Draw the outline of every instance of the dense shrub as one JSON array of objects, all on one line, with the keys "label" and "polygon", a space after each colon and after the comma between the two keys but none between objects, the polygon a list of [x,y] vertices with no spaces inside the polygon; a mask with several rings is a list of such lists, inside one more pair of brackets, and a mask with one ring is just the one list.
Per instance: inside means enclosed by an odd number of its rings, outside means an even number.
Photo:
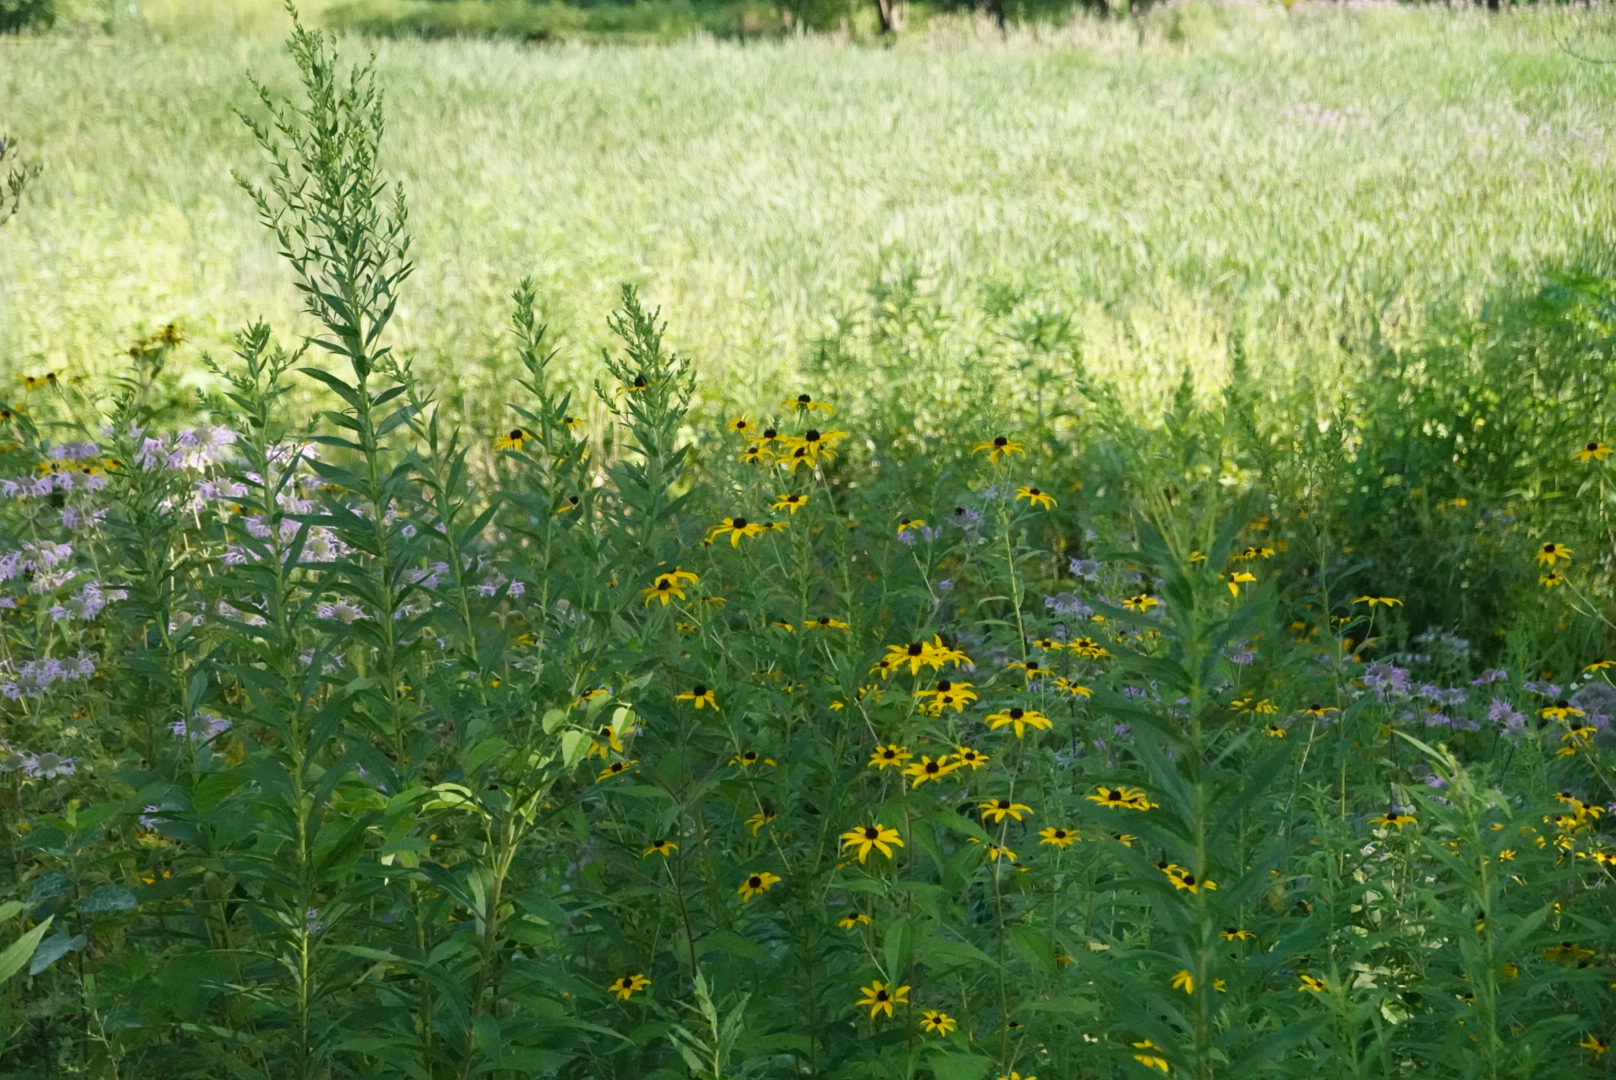
[{"label": "dense shrub", "polygon": [[[1341,553],[1386,506],[1336,492],[1371,442],[1314,442],[1259,411],[1240,363],[1222,400],[1200,400],[1188,380],[1158,424],[1086,374],[1058,319],[1021,327],[1024,381],[980,360],[950,370],[911,362],[939,338],[901,277],[881,294],[872,368],[829,338],[810,367],[825,383],[705,431],[691,420],[696,367],[664,345],[661,318],[625,289],[593,393],[603,426],[557,380],[531,285],[512,296],[512,345],[523,374],[500,432],[452,431],[387,332],[411,269],[404,198],[379,175],[380,107],[368,70],[343,74],[327,42],[298,30],[291,44],[310,96],[295,108],[266,93],[254,128],[272,163],[254,197],[320,330],[290,350],[262,323],[240,333],[217,400],[188,398],[169,367],[182,331],[166,327],[131,347],[127,377],[111,389],[33,375],[0,415],[11,432],[0,496],[3,889],[3,1066],[11,1075],[680,1077],[1597,1076],[1607,1067],[1616,951],[1609,833],[1611,666],[1586,652],[1543,672],[1544,627],[1522,621],[1490,667],[1453,631],[1408,622],[1426,582]],[[1500,555],[1569,583],[1528,589],[1537,608],[1575,587],[1592,600],[1580,626],[1604,612],[1583,573],[1600,509],[1558,519],[1550,539],[1494,534]],[[323,387],[325,412],[294,415],[297,379]],[[1445,500],[1456,475],[1407,452]],[[1585,449],[1579,478],[1603,485],[1606,454]],[[1391,424],[1377,447],[1440,437]],[[1540,438],[1527,400],[1516,438]]]},{"label": "dense shrub", "polygon": [[0,0],[0,33],[9,33],[36,26],[49,26],[55,21],[56,13],[55,0]]}]

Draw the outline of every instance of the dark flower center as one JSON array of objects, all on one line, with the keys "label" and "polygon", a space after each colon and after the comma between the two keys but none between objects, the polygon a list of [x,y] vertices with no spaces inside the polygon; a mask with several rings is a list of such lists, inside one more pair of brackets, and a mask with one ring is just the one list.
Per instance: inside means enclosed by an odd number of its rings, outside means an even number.
[{"label": "dark flower center", "polygon": [[1599,448],[1599,444],[1596,442],[1591,442],[1586,445],[1586,451],[1593,452]]},{"label": "dark flower center", "polygon": [[580,501],[579,496],[575,495],[570,495],[569,498],[569,502],[573,505],[577,505]]},{"label": "dark flower center", "polygon": [[694,696],[699,697],[705,696],[708,692],[707,688],[702,684],[697,684],[693,689]]},{"label": "dark flower center", "polygon": [[997,448],[1002,448],[1008,444],[1008,438],[1002,435],[997,437],[993,441],[993,445]]},{"label": "dark flower center", "polygon": [[951,681],[944,680],[937,682],[936,687],[937,691],[946,693],[952,690],[952,686]]},{"label": "dark flower center", "polygon": [[659,590],[666,590],[671,589],[672,583],[665,579],[660,579],[655,586]]},{"label": "dark flower center", "polygon": [[806,405],[810,403],[812,399],[809,394],[800,394],[797,399],[798,403]]},{"label": "dark flower center", "polygon": [[907,655],[913,657],[917,657],[922,654],[924,647],[922,643],[911,643],[907,648]]},{"label": "dark flower center", "polygon": [[996,801],[997,809],[1008,810],[1011,805],[1008,799],[1001,799]]},{"label": "dark flower center", "polygon": [[764,430],[763,435],[765,439],[773,439],[777,437],[777,430],[771,427]]},{"label": "dark flower center", "polygon": [[748,878],[748,884],[751,888],[756,889],[761,887],[762,881],[760,877],[756,875],[754,875]]},{"label": "dark flower center", "polygon": [[743,517],[737,517],[732,519],[732,525],[734,529],[739,530],[744,529],[747,525],[747,520]]},{"label": "dark flower center", "polygon": [[875,998],[878,1002],[886,1002],[889,998],[888,991],[882,990],[876,993]]},{"label": "dark flower center", "polygon": [[1546,552],[1553,552],[1555,549],[1555,544],[1551,542],[1552,543],[1546,543],[1542,549]]},{"label": "dark flower center", "polygon": [[810,443],[819,441],[821,437],[821,433],[816,429],[809,429],[804,436],[804,441]]},{"label": "dark flower center", "polygon": [[864,835],[866,839],[873,841],[879,837],[879,829],[875,827],[866,827],[864,830]]},{"label": "dark flower center", "polygon": [[1191,874],[1184,874],[1182,880],[1187,885],[1195,885],[1195,877]]},{"label": "dark flower center", "polygon": [[1042,494],[1040,489],[1036,487],[1030,487],[1029,490],[1030,494],[1034,496],[1038,496]]},{"label": "dark flower center", "polygon": [[1008,712],[1012,720],[1018,720],[1023,718],[1025,714],[1021,708],[1013,708]]},{"label": "dark flower center", "polygon": [[509,434],[509,439],[512,441],[518,441],[522,439],[523,433],[521,429],[512,429]]}]

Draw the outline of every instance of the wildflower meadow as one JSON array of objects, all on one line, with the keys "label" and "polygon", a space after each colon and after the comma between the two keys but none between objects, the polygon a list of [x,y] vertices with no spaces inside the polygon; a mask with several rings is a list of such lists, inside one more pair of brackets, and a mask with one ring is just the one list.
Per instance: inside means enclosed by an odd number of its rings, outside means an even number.
[{"label": "wildflower meadow", "polygon": [[[960,1080],[1604,1077],[1616,1028],[1616,454],[1610,398],[1616,283],[1592,271],[1536,281],[1524,296],[1395,346],[1367,338],[1358,379],[1280,389],[1233,334],[1225,383],[1210,392],[1191,372],[1150,407],[1036,327],[1014,356],[987,354],[904,381],[899,312],[874,360],[823,347],[789,392],[733,402],[664,337],[683,315],[629,285],[597,317],[611,341],[589,366],[561,356],[533,280],[512,280],[499,340],[510,376],[498,416],[473,425],[394,341],[394,315],[415,291],[410,194],[384,167],[387,106],[375,68],[300,25],[288,41],[301,89],[259,88],[239,112],[260,152],[235,164],[243,214],[257,213],[313,332],[250,322],[225,350],[188,353],[186,327],[166,324],[130,342],[106,379],[25,368],[0,402],[0,1076],[176,1080],[842,1078]],[[0,223],[50,177],[19,165]]]}]

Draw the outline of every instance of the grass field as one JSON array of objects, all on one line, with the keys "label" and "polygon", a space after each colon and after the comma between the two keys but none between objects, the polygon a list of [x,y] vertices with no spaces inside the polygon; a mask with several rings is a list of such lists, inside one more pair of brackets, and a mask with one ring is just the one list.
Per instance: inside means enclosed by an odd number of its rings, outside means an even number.
[{"label": "grass field", "polygon": [[[1609,23],[1597,15],[1534,12],[1494,19],[1463,11],[1186,8],[1160,10],[1136,26],[1090,23],[999,39],[943,23],[890,49],[822,39],[739,45],[700,40],[661,47],[534,47],[492,42],[374,41],[390,104],[389,166],[409,188],[418,272],[401,313],[401,346],[452,375],[475,412],[506,370],[497,350],[510,287],[528,273],[573,365],[593,357],[620,281],[639,282],[670,319],[672,339],[733,390],[779,384],[838,323],[859,325],[895,286],[927,307],[936,348],[954,358],[992,345],[1002,330],[983,310],[1071,315],[1090,366],[1148,390],[1187,364],[1213,379],[1224,369],[1227,333],[1242,328],[1266,370],[1335,371],[1347,345],[1374,331],[1416,325],[1434,305],[1477,304],[1554,266],[1601,261],[1611,70],[1568,53],[1607,54]],[[114,34],[0,41],[0,119],[47,167],[26,212],[0,239],[0,357],[22,369],[100,370],[135,336],[175,319],[208,347],[256,313],[284,323],[297,306],[286,276],[230,173],[257,167],[233,108],[253,103],[242,65],[279,87],[290,75],[268,17],[194,31],[171,11],[155,30],[135,20]]]}]

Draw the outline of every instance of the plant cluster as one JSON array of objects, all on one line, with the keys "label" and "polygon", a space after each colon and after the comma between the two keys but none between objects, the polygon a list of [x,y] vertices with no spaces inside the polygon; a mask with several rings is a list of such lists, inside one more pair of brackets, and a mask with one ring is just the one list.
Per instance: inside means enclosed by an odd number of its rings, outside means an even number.
[{"label": "plant cluster", "polygon": [[[1262,435],[1239,392],[1206,407],[1186,388],[1150,430],[1100,382],[1044,388],[1061,420],[1010,428],[980,395],[975,427],[929,453],[897,424],[864,429],[814,386],[703,432],[689,417],[697,370],[665,344],[660,316],[626,288],[591,396],[600,427],[558,378],[530,283],[514,292],[510,335],[523,375],[501,430],[465,435],[444,423],[430,389],[388,345],[389,324],[411,271],[405,198],[379,172],[382,110],[370,69],[343,70],[328,40],[299,29],[290,44],[308,95],[296,106],[267,93],[251,124],[271,167],[249,190],[320,331],[292,350],[257,323],[214,368],[229,390],[198,423],[164,375],[184,333],[169,326],[130,348],[128,376],[112,389],[32,375],[0,412],[9,433],[0,488],[0,881],[0,1071],[24,1077],[834,1077],[1509,1077],[1605,1075],[1616,1007],[1616,853],[1608,728],[1616,697],[1593,630],[1609,605],[1585,570],[1606,499],[1545,537],[1488,534],[1540,577],[1530,595],[1584,630],[1555,653],[1523,630],[1483,649],[1447,629],[1410,633],[1411,593],[1348,550],[1328,493]],[[1597,492],[1609,448],[1596,431],[1561,449]],[[297,376],[317,381],[329,405],[315,417],[292,415]]]}]

